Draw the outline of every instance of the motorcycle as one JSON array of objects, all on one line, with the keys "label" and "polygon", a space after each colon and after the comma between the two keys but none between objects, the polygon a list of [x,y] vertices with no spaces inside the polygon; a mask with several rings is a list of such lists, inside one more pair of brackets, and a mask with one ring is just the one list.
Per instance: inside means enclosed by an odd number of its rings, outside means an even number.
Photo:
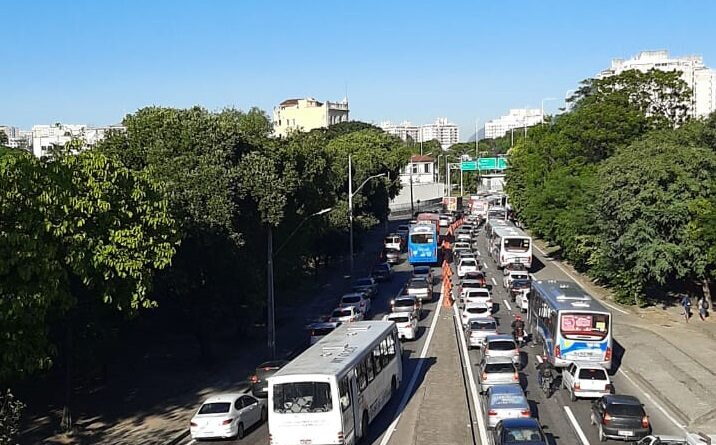
[{"label": "motorcycle", "polygon": [[513,338],[519,347],[524,347],[525,337],[524,329],[516,329],[514,330],[513,331]]}]

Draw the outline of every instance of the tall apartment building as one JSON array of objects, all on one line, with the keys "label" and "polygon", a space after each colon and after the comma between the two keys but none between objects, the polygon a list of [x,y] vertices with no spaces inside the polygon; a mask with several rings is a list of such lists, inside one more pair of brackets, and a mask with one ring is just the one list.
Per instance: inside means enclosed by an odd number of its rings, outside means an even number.
[{"label": "tall apartment building", "polygon": [[449,148],[450,146],[459,142],[459,130],[458,126],[448,121],[448,118],[438,118],[434,123],[422,125],[420,128],[419,140],[424,142],[432,140],[437,140],[443,149]]},{"label": "tall apartment building", "polygon": [[273,109],[273,121],[274,133],[279,136],[285,136],[291,131],[309,131],[316,128],[328,127],[330,125],[348,121],[349,115],[349,110],[347,98],[340,102],[322,102],[310,97],[303,99],[286,99]]},{"label": "tall apartment building", "polygon": [[533,109],[527,108],[509,109],[508,114],[504,115],[499,118],[488,121],[485,125],[485,137],[489,139],[499,138],[503,136],[513,129],[532,126],[542,122],[543,116],[540,108]]},{"label": "tall apartment building", "polygon": [[407,142],[409,139],[415,142],[419,142],[420,132],[420,127],[408,121],[404,121],[399,124],[395,124],[389,121],[384,121],[379,124],[379,127],[389,134],[394,135]]},{"label": "tall apartment building", "polygon": [[682,72],[682,78],[693,91],[692,101],[690,109],[690,114],[695,117],[703,117],[716,110],[716,71],[705,66],[701,56],[690,56],[671,58],[667,50],[644,51],[629,59],[612,59],[611,67],[602,71],[597,77],[602,78],[619,74],[627,70],[634,69],[645,72],[653,68],[665,71],[677,70]]}]

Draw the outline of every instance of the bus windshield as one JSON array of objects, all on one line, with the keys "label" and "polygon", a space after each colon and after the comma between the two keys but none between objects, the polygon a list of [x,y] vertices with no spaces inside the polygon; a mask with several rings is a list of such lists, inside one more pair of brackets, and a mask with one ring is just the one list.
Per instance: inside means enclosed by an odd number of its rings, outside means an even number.
[{"label": "bus windshield", "polygon": [[530,246],[530,238],[504,238],[504,247],[507,252],[527,252]]},{"label": "bus windshield", "polygon": [[411,242],[415,244],[430,244],[434,242],[434,238],[433,234],[427,234],[417,233],[411,235]]},{"label": "bus windshield", "polygon": [[330,384],[325,382],[293,382],[273,385],[273,398],[274,412],[279,413],[319,413],[330,412],[332,409],[332,402]]},{"label": "bus windshield", "polygon": [[566,338],[573,338],[594,337],[601,340],[607,336],[609,327],[609,314],[583,313],[569,313],[567,314],[562,314],[560,325],[562,335]]}]

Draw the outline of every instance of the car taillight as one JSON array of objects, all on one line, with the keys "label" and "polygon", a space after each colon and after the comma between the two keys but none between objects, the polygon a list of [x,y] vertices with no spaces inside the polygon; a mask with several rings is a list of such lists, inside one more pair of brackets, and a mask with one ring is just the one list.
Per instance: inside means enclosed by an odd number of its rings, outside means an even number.
[{"label": "car taillight", "polygon": [[190,421],[190,426],[192,427],[196,427],[198,426],[197,423],[196,423],[192,421],[191,423]]},{"label": "car taillight", "polygon": [[495,416],[497,415],[497,411],[492,409],[488,411],[488,416]]},{"label": "car taillight", "polygon": [[581,388],[581,384],[579,382],[575,382],[573,386],[573,389],[576,390],[580,390]]},{"label": "car taillight", "polygon": [[343,431],[339,431],[337,435],[339,445],[344,443],[344,435]]},{"label": "car taillight", "polygon": [[519,376],[517,372],[515,372],[513,376],[513,380],[515,381],[519,381]]},{"label": "car taillight", "polygon": [[612,357],[612,349],[611,347],[607,347],[605,355],[605,361],[611,361]]},{"label": "car taillight", "polygon": [[612,416],[607,413],[606,412],[602,420],[602,423],[606,425],[607,424],[612,420]]},{"label": "car taillight", "polygon": [[559,345],[556,345],[554,348],[554,356],[558,358],[561,358],[561,350]]},{"label": "car taillight", "polygon": [[521,410],[521,416],[526,417],[530,417],[531,415],[531,411],[528,409],[523,409],[525,410]]},{"label": "car taillight", "polygon": [[644,428],[648,428],[649,426],[649,420],[648,416],[643,416],[642,419],[642,427]]},{"label": "car taillight", "polygon": [[230,419],[225,419],[222,423],[222,425],[229,425],[235,420],[232,418],[228,418]]},{"label": "car taillight", "polygon": [[252,375],[250,378],[251,383],[253,383],[254,384],[259,382],[259,380],[257,376],[256,375]]}]

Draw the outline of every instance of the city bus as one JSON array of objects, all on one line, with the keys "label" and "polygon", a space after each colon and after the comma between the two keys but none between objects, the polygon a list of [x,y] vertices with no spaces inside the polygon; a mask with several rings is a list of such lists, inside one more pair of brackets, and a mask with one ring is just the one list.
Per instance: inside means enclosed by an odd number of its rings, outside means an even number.
[{"label": "city bus", "polygon": [[408,237],[408,259],[410,264],[424,264],[433,265],[438,263],[438,233],[432,222],[428,221],[424,221],[410,226]]},{"label": "city bus", "polygon": [[610,369],[612,364],[612,318],[611,313],[573,281],[540,280],[532,282],[531,291],[529,297],[527,325],[534,338],[543,344],[545,354],[555,367],[565,367],[575,361],[595,363]]},{"label": "city bus", "polygon": [[511,263],[522,263],[529,269],[532,263],[532,238],[510,223],[499,223],[491,218],[488,233],[488,244],[490,247],[490,254],[501,269]]},{"label": "city bus", "polygon": [[437,232],[439,235],[439,214],[435,213],[419,213],[416,218],[417,222],[427,223],[431,223],[434,225]]},{"label": "city bus", "polygon": [[339,326],[269,378],[268,407],[269,442],[273,445],[335,444],[354,444],[367,435],[369,426],[382,409],[397,392],[402,380],[402,352],[396,326],[393,321],[359,321]]}]

